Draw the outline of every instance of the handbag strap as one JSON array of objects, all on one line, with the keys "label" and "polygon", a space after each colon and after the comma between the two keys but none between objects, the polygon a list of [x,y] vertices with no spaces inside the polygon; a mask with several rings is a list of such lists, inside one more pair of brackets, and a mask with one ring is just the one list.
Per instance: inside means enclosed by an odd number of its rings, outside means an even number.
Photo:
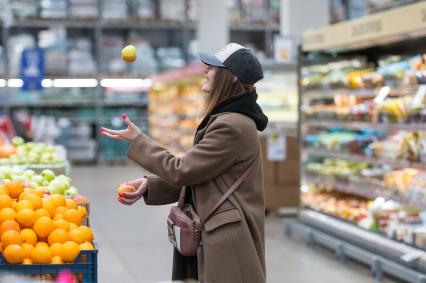
[{"label": "handbag strap", "polygon": [[209,217],[219,206],[223,204],[223,203],[231,194],[237,190],[240,186],[247,178],[253,171],[256,165],[256,162],[258,158],[259,154],[257,154],[256,157],[245,171],[239,178],[225,193],[218,201],[210,212],[207,216],[203,224]]}]

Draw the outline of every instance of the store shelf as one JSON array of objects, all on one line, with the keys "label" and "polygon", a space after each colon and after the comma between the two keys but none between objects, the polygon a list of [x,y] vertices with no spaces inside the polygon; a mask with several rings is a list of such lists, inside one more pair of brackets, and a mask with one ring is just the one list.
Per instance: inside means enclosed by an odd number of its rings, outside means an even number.
[{"label": "store shelf", "polygon": [[92,102],[79,101],[75,101],[73,102],[48,102],[26,103],[5,103],[4,107],[9,108],[70,108],[89,107],[96,107],[96,103],[92,101]]},{"label": "store shelf", "polygon": [[319,127],[334,128],[338,128],[357,129],[355,130],[364,129],[371,129],[387,131],[401,130],[412,131],[426,131],[426,123],[418,123],[396,124],[387,124],[383,123],[363,122],[342,121],[322,120],[324,121],[318,120],[308,120],[303,123],[307,127]]},{"label": "store shelf", "polygon": [[399,192],[388,189],[375,184],[371,180],[371,184],[368,184],[366,178],[363,178],[363,184],[361,185],[358,183],[352,181],[346,182],[338,180],[332,176],[319,175],[310,173],[306,173],[304,177],[308,182],[325,184],[332,187],[336,191],[369,199],[373,200],[378,197],[384,197],[382,198],[393,200],[402,203],[415,206],[421,208],[426,208],[426,198],[418,192],[408,190],[405,192]]},{"label": "store shelf", "polygon": [[275,24],[245,24],[247,25],[241,24],[233,24],[231,27],[231,32],[249,31],[253,32],[266,31],[274,31],[278,32],[279,30],[279,25]]},{"label": "store shelf", "polygon": [[195,24],[191,22],[185,23],[186,22],[152,21],[147,22],[141,21],[115,20],[82,19],[24,19],[26,20],[17,19],[12,22],[10,27],[23,28],[46,28],[56,26],[63,26],[67,28],[82,28],[91,29],[95,28],[112,29],[129,29],[152,30],[166,30],[195,29]]},{"label": "store shelf", "polygon": [[341,159],[349,160],[357,162],[363,162],[376,165],[389,165],[395,168],[401,168],[410,167],[422,170],[426,170],[426,164],[422,163],[411,162],[402,160],[396,160],[384,158],[376,157],[370,157],[358,154],[346,153],[342,152],[330,151],[323,149],[314,149],[304,147],[303,152],[311,156],[324,157],[329,157]]},{"label": "store shelf", "polygon": [[[422,250],[403,243],[398,242],[381,235],[374,233],[354,225],[319,212],[307,209],[302,209],[299,213],[300,225],[306,225],[303,235],[308,245],[313,246],[317,243],[324,244],[328,247],[335,249],[337,258],[344,261],[344,255],[372,266],[372,272],[385,272],[404,280],[407,282],[418,283],[422,283],[426,278],[425,274],[426,268],[426,252]],[[285,233],[290,237],[297,228],[292,222],[295,220],[285,220]],[[381,274],[373,274],[376,276]]]},{"label": "store shelf", "polygon": [[103,106],[108,107],[148,107],[148,103],[147,102],[139,101],[124,101],[120,102],[116,101],[118,102],[105,102],[103,105]]},{"label": "store shelf", "polygon": [[[426,279],[425,273],[414,270],[411,267],[392,259],[382,256],[378,253],[365,248],[360,247],[347,240],[342,240],[341,236],[335,236],[330,231],[324,230],[320,230],[313,225],[308,223],[289,218],[284,220],[284,233],[288,239],[297,236],[303,238],[307,246],[314,248],[317,244],[334,251],[337,260],[343,264],[347,264],[347,259],[351,259],[364,264],[371,268],[371,274],[377,281],[382,281],[385,273],[391,275],[395,278],[399,278],[411,283],[424,283]],[[422,254],[421,250],[418,254]]]},{"label": "store shelf", "polygon": [[[328,88],[323,89],[315,89],[305,90],[302,95],[302,98],[312,99],[333,98],[337,95],[352,95],[359,98],[372,98],[376,97],[380,90],[380,88],[374,89],[360,89],[340,88],[334,89]],[[390,90],[389,96],[401,96],[411,94],[415,94],[420,86],[398,86],[396,87],[391,87],[391,92]]]}]

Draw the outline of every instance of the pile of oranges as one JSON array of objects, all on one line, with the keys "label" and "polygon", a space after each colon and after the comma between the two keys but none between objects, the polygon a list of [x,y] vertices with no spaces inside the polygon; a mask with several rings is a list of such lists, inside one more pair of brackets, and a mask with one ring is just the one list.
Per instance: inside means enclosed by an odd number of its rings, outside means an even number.
[{"label": "pile of oranges", "polygon": [[82,225],[83,218],[87,216],[86,208],[78,205],[74,200],[65,198],[61,195],[45,195],[41,189],[25,188],[21,182],[10,181],[0,185],[0,251],[8,263],[13,264],[52,264],[73,263],[81,250],[93,250],[93,231],[88,227]]}]

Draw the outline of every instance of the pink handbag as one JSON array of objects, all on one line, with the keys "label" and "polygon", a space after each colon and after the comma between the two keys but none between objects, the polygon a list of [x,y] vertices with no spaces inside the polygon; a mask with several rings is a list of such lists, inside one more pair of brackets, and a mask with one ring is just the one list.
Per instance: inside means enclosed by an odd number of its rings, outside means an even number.
[{"label": "pink handbag", "polygon": [[[200,218],[192,205],[184,204],[184,200],[186,188],[184,187],[181,192],[178,205],[171,208],[167,221],[168,231],[168,238],[175,248],[184,256],[196,256],[198,247],[201,245],[201,232],[204,222],[201,222]],[[249,167],[218,201],[208,215],[207,214],[206,220],[241,184],[252,172],[254,170],[257,158],[257,156]]]}]

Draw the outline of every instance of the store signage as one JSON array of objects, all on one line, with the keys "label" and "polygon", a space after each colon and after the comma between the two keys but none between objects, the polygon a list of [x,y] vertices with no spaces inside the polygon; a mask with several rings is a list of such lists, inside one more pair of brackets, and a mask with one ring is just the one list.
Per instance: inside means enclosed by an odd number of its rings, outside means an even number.
[{"label": "store signage", "polygon": [[20,75],[23,82],[22,90],[27,91],[42,91],[42,81],[44,78],[45,69],[44,66],[44,54],[43,49],[39,48],[31,48],[29,49],[25,49],[22,53],[21,58]]},{"label": "store signage", "polygon": [[349,49],[353,49],[395,42],[411,36],[416,37],[422,35],[426,35],[426,1],[421,2],[374,14],[361,18],[336,24],[326,27],[305,32],[303,36],[303,51],[311,51]]},{"label": "store signage", "polygon": [[267,160],[272,161],[282,161],[286,160],[286,138],[284,134],[280,135],[274,135],[268,136],[267,143]]}]

